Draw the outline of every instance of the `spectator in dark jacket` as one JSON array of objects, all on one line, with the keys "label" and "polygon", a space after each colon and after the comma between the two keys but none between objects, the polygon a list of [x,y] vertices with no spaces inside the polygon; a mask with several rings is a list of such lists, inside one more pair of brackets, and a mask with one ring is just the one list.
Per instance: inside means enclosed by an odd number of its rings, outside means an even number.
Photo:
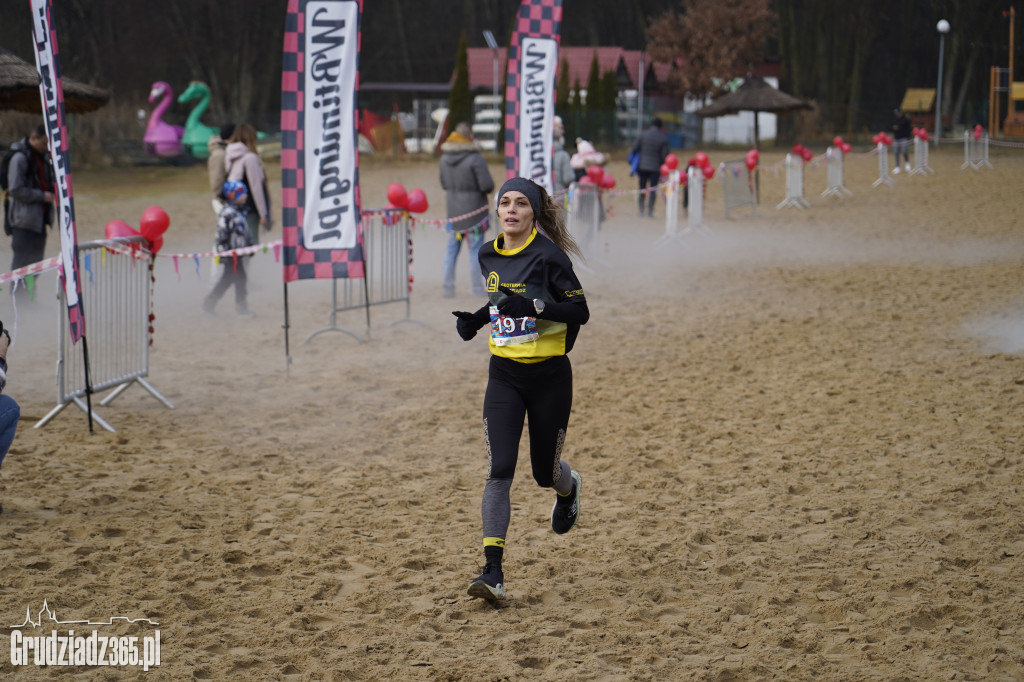
[{"label": "spectator in dark jacket", "polygon": [[[653,216],[653,211],[656,200],[656,189],[660,176],[660,169],[669,153],[669,144],[667,135],[662,131],[662,122],[658,117],[654,117],[651,122],[651,126],[642,132],[633,146],[632,151],[640,154],[637,171],[640,193],[638,197],[639,215],[644,216],[644,201],[645,193],[649,196],[647,208],[647,216]],[[651,188],[645,192],[647,187]]]},{"label": "spectator in dark jacket", "polygon": [[474,295],[478,297],[486,296],[484,282],[477,260],[477,254],[485,238],[489,216],[488,194],[495,189],[494,181],[481,154],[473,142],[472,130],[468,123],[463,122],[456,125],[455,129],[441,146],[442,154],[440,165],[440,184],[446,192],[446,203],[449,235],[444,262],[443,283],[443,297],[450,298],[455,296],[455,263],[462,243],[468,239],[468,249],[471,287]]},{"label": "spectator in dark jacket", "polygon": [[911,169],[909,162],[909,148],[912,131],[912,126],[910,118],[898,107],[893,112],[894,118],[892,126],[894,141],[894,159],[895,163],[893,173],[900,174],[900,158],[902,153],[905,169],[908,173]]},{"label": "spectator in dark jacket", "polygon": [[16,152],[11,158],[8,170],[8,190],[10,198],[10,206],[7,218],[11,230],[13,258],[11,269],[17,269],[43,260],[47,235],[46,230],[52,224],[55,181],[48,153],[48,139],[45,126],[39,125],[30,135],[15,143],[10,148]]}]

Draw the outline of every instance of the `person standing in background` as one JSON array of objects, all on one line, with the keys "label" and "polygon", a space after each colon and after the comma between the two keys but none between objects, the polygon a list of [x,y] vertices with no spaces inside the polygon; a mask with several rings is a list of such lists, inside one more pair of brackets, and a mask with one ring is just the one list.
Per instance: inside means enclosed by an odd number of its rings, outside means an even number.
[{"label": "person standing in background", "polygon": [[225,123],[219,130],[219,134],[211,136],[208,142],[208,173],[210,190],[213,195],[212,204],[215,213],[219,214],[224,205],[222,196],[223,186],[228,177],[225,162],[225,153],[227,142],[231,137],[236,127],[234,123]]},{"label": "person standing in background", "polygon": [[553,162],[553,187],[555,192],[564,192],[576,179],[571,163],[571,158],[564,146],[564,137],[565,133],[563,121],[560,116],[555,116],[553,122],[554,147]]},{"label": "person standing in background", "polygon": [[908,173],[911,169],[909,162],[909,147],[912,130],[911,122],[909,118],[899,107],[894,110],[894,121],[892,126],[894,142],[893,146],[895,162],[893,173],[900,174],[900,158],[902,153],[906,170]]},{"label": "person standing in background", "polygon": [[656,190],[660,177],[660,169],[669,153],[669,144],[667,135],[662,130],[662,121],[657,117],[653,117],[649,127],[641,133],[633,146],[631,151],[639,153],[639,160],[637,166],[640,194],[638,196],[639,216],[645,216],[644,203],[645,194],[649,195],[646,213],[647,217],[652,217],[657,194]]},{"label": "person standing in background", "polygon": [[225,167],[227,180],[241,181],[246,185],[248,197],[246,218],[252,245],[260,242],[259,233],[261,228],[268,232],[272,226],[271,207],[265,171],[257,150],[257,134],[255,128],[248,124],[239,124],[235,129],[228,141],[225,151]]},{"label": "person standing in background", "polygon": [[47,235],[47,228],[54,223],[55,178],[48,154],[48,139],[45,126],[41,124],[26,137],[11,145],[12,155],[9,162],[7,182],[9,201],[5,223],[10,235],[13,254],[11,269],[14,270],[43,260]]},{"label": "person standing in background", "polygon": [[[223,186],[222,193],[224,205],[218,215],[215,247],[218,253],[241,249],[252,245],[250,231],[245,217],[248,210],[248,192],[246,187],[241,181],[227,180]],[[203,301],[203,310],[209,314],[214,314],[216,304],[226,291],[233,286],[235,290],[236,313],[241,316],[248,316],[252,314],[247,305],[247,278],[244,258],[229,255],[220,258],[221,275],[214,287]]]},{"label": "person standing in background", "polygon": [[472,295],[478,297],[485,296],[484,283],[477,261],[477,254],[484,241],[488,225],[488,194],[494,190],[494,181],[483,157],[474,143],[472,129],[468,123],[460,122],[441,146],[442,154],[440,162],[440,184],[446,192],[446,202],[448,239],[443,265],[443,298],[455,297],[455,266],[462,243],[468,239],[467,245]]}]

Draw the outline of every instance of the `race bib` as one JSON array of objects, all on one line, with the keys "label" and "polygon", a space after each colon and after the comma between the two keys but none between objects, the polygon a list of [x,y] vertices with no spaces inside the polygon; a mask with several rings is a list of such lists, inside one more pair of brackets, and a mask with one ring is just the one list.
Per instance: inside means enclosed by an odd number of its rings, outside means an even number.
[{"label": "race bib", "polygon": [[491,337],[496,346],[514,345],[536,340],[539,336],[536,326],[536,318],[531,316],[517,318],[501,315],[496,306],[491,305],[489,309],[490,315]]}]

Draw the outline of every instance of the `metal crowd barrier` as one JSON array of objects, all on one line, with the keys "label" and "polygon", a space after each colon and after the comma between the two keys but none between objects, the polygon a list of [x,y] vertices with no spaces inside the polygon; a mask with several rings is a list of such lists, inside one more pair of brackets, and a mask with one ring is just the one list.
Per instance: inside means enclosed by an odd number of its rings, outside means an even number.
[{"label": "metal crowd barrier", "polygon": [[707,234],[709,232],[703,221],[705,193],[705,180],[702,167],[694,166],[689,166],[686,171],[687,179],[687,212],[688,224],[684,232],[697,231]]},{"label": "metal crowd barrier", "polygon": [[876,144],[876,149],[878,156],[879,177],[873,182],[872,187],[876,187],[883,184],[889,186],[893,186],[894,182],[890,176],[889,171],[887,149],[885,144],[880,142]]},{"label": "metal crowd barrier", "polygon": [[[59,287],[59,330],[57,366],[57,405],[33,427],[40,429],[72,402],[84,411],[90,411],[83,399],[87,393],[115,389],[99,403],[106,406],[136,382],[168,408],[174,406],[145,380],[149,373],[150,314],[152,271],[152,257],[139,246],[146,240],[142,236],[123,239],[79,243],[81,294],[86,325],[86,341],[75,344],[71,341],[63,288]],[[114,432],[114,428],[93,411],[92,416],[105,429]],[[85,343],[88,343],[88,376],[90,386],[86,386]]]},{"label": "metal crowd barrier", "polygon": [[[568,209],[566,213],[566,219],[567,227],[583,254],[585,262],[594,262],[599,252],[598,238],[603,218],[603,210],[600,187],[595,184],[583,183],[572,183],[568,190]],[[580,267],[586,269],[586,265],[581,263]]]},{"label": "metal crowd barrier", "polygon": [[826,190],[822,192],[821,197],[833,196],[841,198],[845,195],[852,196],[853,192],[844,186],[844,154],[841,149],[830,146],[825,153],[828,186]]},{"label": "metal crowd barrier", "polygon": [[804,161],[790,153],[785,156],[784,166],[786,173],[786,198],[777,205],[777,209],[791,206],[803,209],[810,206],[809,202],[804,197]]},{"label": "metal crowd barrier", "polygon": [[993,167],[989,160],[989,138],[987,134],[982,135],[976,140],[973,136],[973,132],[965,130],[963,134],[964,138],[964,162],[961,166],[961,170],[968,168],[979,169],[983,166]]},{"label": "metal crowd barrier", "polygon": [[[667,181],[663,185],[659,185],[657,191],[665,191],[665,233],[653,243],[659,245],[678,238],[679,210],[682,192],[680,185],[680,177],[681,173],[677,168],[669,172]],[[690,205],[689,210],[692,224],[694,212],[693,188],[692,183],[689,188]],[[701,205],[698,201],[698,213]]]},{"label": "metal crowd barrier", "polygon": [[754,173],[747,168],[744,160],[721,162],[719,169],[719,173],[722,180],[724,205],[726,217],[728,217],[729,211],[748,206],[751,208],[751,213],[756,212],[756,196],[754,182]]},{"label": "metal crowd barrier", "polygon": [[929,166],[929,146],[928,142],[919,137],[914,137],[914,164],[910,172],[911,175],[920,174],[933,174],[936,172]]},{"label": "metal crowd barrier", "polygon": [[405,317],[390,323],[409,322],[423,325],[422,321],[411,319],[411,272],[412,254],[411,221],[409,213],[403,210],[367,210],[362,213],[360,228],[362,234],[365,263],[365,278],[332,279],[332,306],[328,325],[311,333],[306,339],[307,343],[321,333],[332,331],[346,333],[362,343],[363,338],[356,332],[338,325],[338,313],[365,308],[366,314],[366,338],[370,333],[370,307],[392,303],[405,303]]}]

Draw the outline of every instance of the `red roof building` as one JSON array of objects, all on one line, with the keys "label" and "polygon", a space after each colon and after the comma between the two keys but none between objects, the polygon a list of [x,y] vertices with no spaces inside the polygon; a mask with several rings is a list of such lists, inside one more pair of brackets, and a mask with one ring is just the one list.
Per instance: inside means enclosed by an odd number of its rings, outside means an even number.
[{"label": "red roof building", "polygon": [[[563,61],[568,62],[570,87],[574,87],[577,81],[585,88],[588,81],[592,61],[596,54],[600,76],[610,70],[616,72],[620,89],[638,89],[639,65],[642,52],[637,50],[627,50],[617,47],[574,47],[560,46],[559,51],[559,68]],[[467,48],[470,89],[475,90],[492,90],[494,81],[494,51],[488,48]],[[668,63],[655,63],[645,60],[644,90],[658,90],[659,85],[664,83],[673,67]],[[499,88],[504,86],[503,72],[506,58],[506,48],[497,48]]]}]

